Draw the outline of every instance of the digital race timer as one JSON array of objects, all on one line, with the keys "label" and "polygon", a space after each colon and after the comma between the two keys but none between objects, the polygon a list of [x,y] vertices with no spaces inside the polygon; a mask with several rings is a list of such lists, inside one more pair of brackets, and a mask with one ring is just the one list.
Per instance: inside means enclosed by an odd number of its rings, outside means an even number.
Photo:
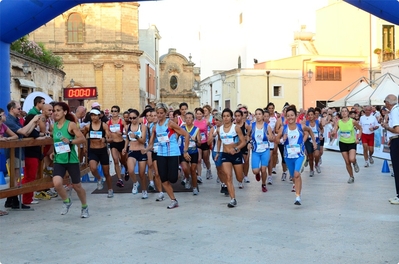
[{"label": "digital race timer", "polygon": [[80,100],[91,99],[97,99],[97,88],[95,87],[75,87],[73,88],[64,88],[63,90],[63,94],[64,100],[76,99]]}]

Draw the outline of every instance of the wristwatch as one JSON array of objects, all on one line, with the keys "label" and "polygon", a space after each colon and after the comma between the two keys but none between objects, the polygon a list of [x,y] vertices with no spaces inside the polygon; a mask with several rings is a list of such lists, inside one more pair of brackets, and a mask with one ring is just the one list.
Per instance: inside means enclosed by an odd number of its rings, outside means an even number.
[{"label": "wristwatch", "polygon": [[234,149],[237,153],[239,150],[236,146]]},{"label": "wristwatch", "polygon": [[70,139],[69,142],[69,144],[72,144],[72,139]]}]

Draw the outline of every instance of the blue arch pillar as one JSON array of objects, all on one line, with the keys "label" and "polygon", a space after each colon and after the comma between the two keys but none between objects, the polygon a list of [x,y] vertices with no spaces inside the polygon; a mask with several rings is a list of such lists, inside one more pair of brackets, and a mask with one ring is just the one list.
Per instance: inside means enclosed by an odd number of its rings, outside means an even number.
[{"label": "blue arch pillar", "polygon": [[2,108],[6,111],[7,111],[6,106],[10,100],[10,45],[11,44],[0,41],[0,108]]}]

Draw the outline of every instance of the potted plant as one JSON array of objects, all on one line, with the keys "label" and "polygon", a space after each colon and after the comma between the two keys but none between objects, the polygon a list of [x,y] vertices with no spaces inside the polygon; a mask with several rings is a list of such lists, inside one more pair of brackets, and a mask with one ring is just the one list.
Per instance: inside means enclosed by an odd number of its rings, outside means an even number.
[{"label": "potted plant", "polygon": [[384,53],[387,54],[391,54],[392,53],[392,49],[390,47],[386,47],[385,49],[384,47]]},{"label": "potted plant", "polygon": [[376,48],[374,51],[375,54],[381,54],[381,48]]}]

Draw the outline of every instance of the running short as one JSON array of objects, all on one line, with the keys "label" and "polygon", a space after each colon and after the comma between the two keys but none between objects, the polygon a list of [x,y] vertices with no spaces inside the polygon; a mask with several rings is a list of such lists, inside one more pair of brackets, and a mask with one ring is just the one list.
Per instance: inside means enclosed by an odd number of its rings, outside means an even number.
[{"label": "running short", "polygon": [[323,136],[323,139],[320,139],[320,147],[323,147],[324,145],[324,141],[325,141]]},{"label": "running short", "polygon": [[287,167],[290,173],[290,177],[294,177],[294,173],[296,172],[300,172],[301,170],[301,168],[304,162],[305,157],[303,156],[296,158],[287,158],[285,159]]},{"label": "running short", "polygon": [[224,153],[223,151],[222,156],[222,162],[229,162],[235,165],[243,164],[243,157],[241,152],[237,153],[233,155],[232,155],[228,153]]},{"label": "running short", "polygon": [[132,158],[137,159],[135,160],[139,162],[142,161],[147,161],[148,157],[147,158],[147,154],[141,154],[143,153],[139,150],[137,150],[129,152],[128,157],[128,158]]},{"label": "running short", "polygon": [[65,177],[67,170],[69,175],[69,176],[73,184],[77,184],[81,182],[80,171],[80,167],[79,163],[70,163],[64,164],[54,163],[53,168],[53,176],[60,176],[63,178]]},{"label": "running short", "polygon": [[354,150],[356,151],[356,143],[347,143],[339,142],[339,146],[340,152],[348,152],[353,149]]},{"label": "running short", "polygon": [[284,156],[284,145],[282,144],[278,144],[278,148],[280,152],[282,161],[282,164],[286,164]]},{"label": "running short", "polygon": [[362,144],[367,144],[368,146],[372,146],[373,148],[374,144],[374,133],[369,134],[365,134],[363,132],[361,138]]},{"label": "running short", "polygon": [[[306,142],[305,140],[305,146],[306,152],[307,154],[311,154],[314,153],[315,150],[313,146],[313,142],[312,144],[308,139]],[[317,144],[317,146],[316,150],[320,150],[320,144]]]},{"label": "running short", "polygon": [[152,158],[153,162],[156,161],[157,161],[157,153],[156,152],[152,152]]},{"label": "running short", "polygon": [[90,148],[88,158],[89,162],[92,160],[94,160],[101,163],[101,165],[109,165],[109,155],[107,149],[107,147],[103,147],[105,148],[95,149]]},{"label": "running short", "polygon": [[219,153],[218,158],[216,161],[215,159],[217,152],[213,151],[212,152],[212,158],[215,163],[215,164],[216,167],[220,167],[222,164],[222,152]]},{"label": "running short", "polygon": [[180,156],[158,156],[157,159],[157,165],[160,178],[162,182],[166,182],[168,181],[173,184],[177,182],[178,178],[179,157]]},{"label": "running short", "polygon": [[248,149],[246,145],[245,147],[244,147],[240,150],[241,154],[246,155],[248,155]]},{"label": "running short", "polygon": [[110,145],[110,149],[114,148],[118,150],[118,152],[122,152],[122,149],[123,151],[125,145],[125,141],[120,141],[122,142],[111,142]]},{"label": "running short", "polygon": [[270,159],[270,150],[267,150],[263,152],[252,152],[251,163],[252,170],[253,169],[257,169],[261,167],[267,167]]},{"label": "running short", "polygon": [[200,147],[199,148],[204,151],[206,150],[210,150],[209,145],[205,142],[206,143],[201,143]]},{"label": "running short", "polygon": [[198,164],[198,158],[199,158],[198,154],[199,156],[198,152],[196,153],[194,153],[190,154],[189,152],[190,158],[191,156],[191,161],[188,161],[185,159],[183,154],[181,155],[179,161],[182,162],[197,164]]}]

